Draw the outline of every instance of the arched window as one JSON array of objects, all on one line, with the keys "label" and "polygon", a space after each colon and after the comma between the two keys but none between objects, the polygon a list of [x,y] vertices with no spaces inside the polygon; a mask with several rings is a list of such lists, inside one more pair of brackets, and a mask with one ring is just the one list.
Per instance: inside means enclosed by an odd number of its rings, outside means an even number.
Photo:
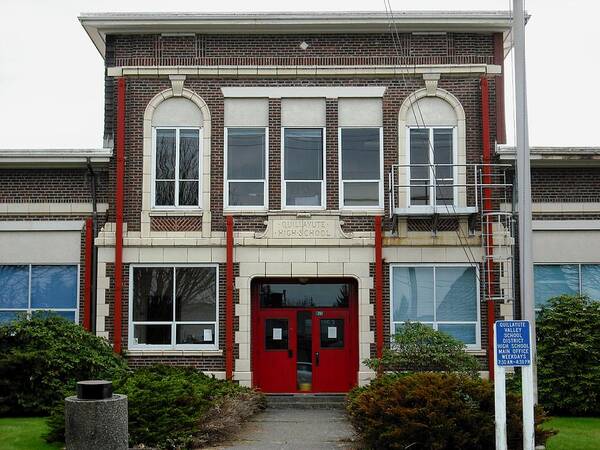
[{"label": "arched window", "polygon": [[399,161],[403,170],[400,170],[401,184],[400,206],[416,210],[440,206],[466,206],[466,198],[465,182],[466,176],[466,157],[465,118],[463,108],[453,94],[438,88],[433,95],[422,89],[410,95],[401,106],[399,116],[400,148]]},{"label": "arched window", "polygon": [[202,170],[202,132],[203,116],[199,107],[189,99],[182,97],[173,97],[165,100],[157,106],[152,116],[152,207],[158,209],[182,208],[187,209],[201,207],[202,197],[201,192],[202,182],[201,178]]}]

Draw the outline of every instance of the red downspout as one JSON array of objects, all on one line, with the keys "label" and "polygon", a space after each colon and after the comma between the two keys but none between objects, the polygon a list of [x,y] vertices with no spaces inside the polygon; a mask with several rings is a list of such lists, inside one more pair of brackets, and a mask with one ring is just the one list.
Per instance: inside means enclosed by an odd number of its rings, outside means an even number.
[{"label": "red downspout", "polygon": [[124,192],[124,169],[125,162],[124,157],[125,135],[125,90],[126,86],[124,78],[118,78],[117,101],[116,165],[115,220],[115,257],[114,276],[115,280],[114,303],[114,323],[113,336],[114,352],[121,353],[122,335],[122,286],[123,278],[122,265],[123,243],[123,214]]},{"label": "red downspout", "polygon": [[230,380],[233,378],[234,354],[233,356],[234,338],[234,316],[233,293],[234,280],[233,259],[233,216],[227,216],[226,221],[226,324],[225,337],[226,341],[225,345],[226,367],[226,378]]},{"label": "red downspout", "polygon": [[375,287],[376,303],[375,307],[376,311],[376,345],[377,357],[381,358],[383,351],[384,340],[383,333],[384,326],[383,325],[383,271],[382,248],[382,216],[375,216]]},{"label": "red downspout", "polygon": [[93,222],[91,217],[86,219],[85,256],[84,254],[85,262],[84,289],[84,309],[83,326],[86,331],[91,331],[91,313],[92,267],[93,237]]},{"label": "red downspout", "polygon": [[[490,186],[491,182],[491,157],[490,136],[489,113],[489,88],[487,78],[481,77],[481,102],[482,124],[483,166],[483,210],[481,214],[492,211],[492,194]],[[492,223],[489,220],[484,222],[486,228],[485,233],[487,240],[485,244],[486,262],[486,282],[488,286],[487,311],[488,347],[488,364],[490,379],[494,380],[494,338],[495,304],[492,298],[494,294],[494,284],[493,263],[492,259],[493,251]]]}]

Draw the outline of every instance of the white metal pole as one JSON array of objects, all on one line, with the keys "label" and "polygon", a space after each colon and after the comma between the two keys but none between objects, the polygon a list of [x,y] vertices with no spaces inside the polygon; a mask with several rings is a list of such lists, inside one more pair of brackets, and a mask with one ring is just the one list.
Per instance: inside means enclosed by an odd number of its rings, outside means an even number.
[{"label": "white metal pole", "polygon": [[[506,368],[498,366],[497,355],[497,342],[494,337],[494,383],[495,405],[495,434],[496,450],[507,450],[506,398],[505,377]],[[494,326],[494,336],[498,336],[496,327],[496,323]]]},{"label": "white metal pole", "polygon": [[530,321],[531,357],[531,366],[522,368],[523,394],[523,419],[524,423],[523,446],[524,450],[533,450],[535,446],[533,424],[534,406],[537,396],[536,369],[535,321],[533,279],[531,194],[530,154],[529,149],[527,107],[526,72],[525,57],[525,14],[523,6],[523,0],[513,0],[513,10],[514,14],[513,27],[515,74],[516,137],[518,209],[519,230],[520,294],[522,319]]}]

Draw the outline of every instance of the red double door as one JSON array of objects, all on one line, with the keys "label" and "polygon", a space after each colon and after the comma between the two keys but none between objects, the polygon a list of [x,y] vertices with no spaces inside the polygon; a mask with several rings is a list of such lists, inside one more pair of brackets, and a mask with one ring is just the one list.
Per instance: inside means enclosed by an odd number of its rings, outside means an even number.
[{"label": "red double door", "polygon": [[358,366],[358,344],[356,310],[356,291],[352,283],[336,282],[296,283],[292,282],[263,282],[255,286],[253,310],[253,385],[266,393],[345,393],[356,385]]}]

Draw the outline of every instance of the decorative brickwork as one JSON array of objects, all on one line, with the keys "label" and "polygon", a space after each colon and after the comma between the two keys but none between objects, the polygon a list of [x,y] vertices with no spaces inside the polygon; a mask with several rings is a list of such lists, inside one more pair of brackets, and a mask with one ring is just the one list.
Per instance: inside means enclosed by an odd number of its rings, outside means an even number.
[{"label": "decorative brickwork", "polygon": [[202,231],[202,216],[178,217],[164,216],[166,217],[151,217],[151,231],[176,231],[180,232],[189,231]]}]

